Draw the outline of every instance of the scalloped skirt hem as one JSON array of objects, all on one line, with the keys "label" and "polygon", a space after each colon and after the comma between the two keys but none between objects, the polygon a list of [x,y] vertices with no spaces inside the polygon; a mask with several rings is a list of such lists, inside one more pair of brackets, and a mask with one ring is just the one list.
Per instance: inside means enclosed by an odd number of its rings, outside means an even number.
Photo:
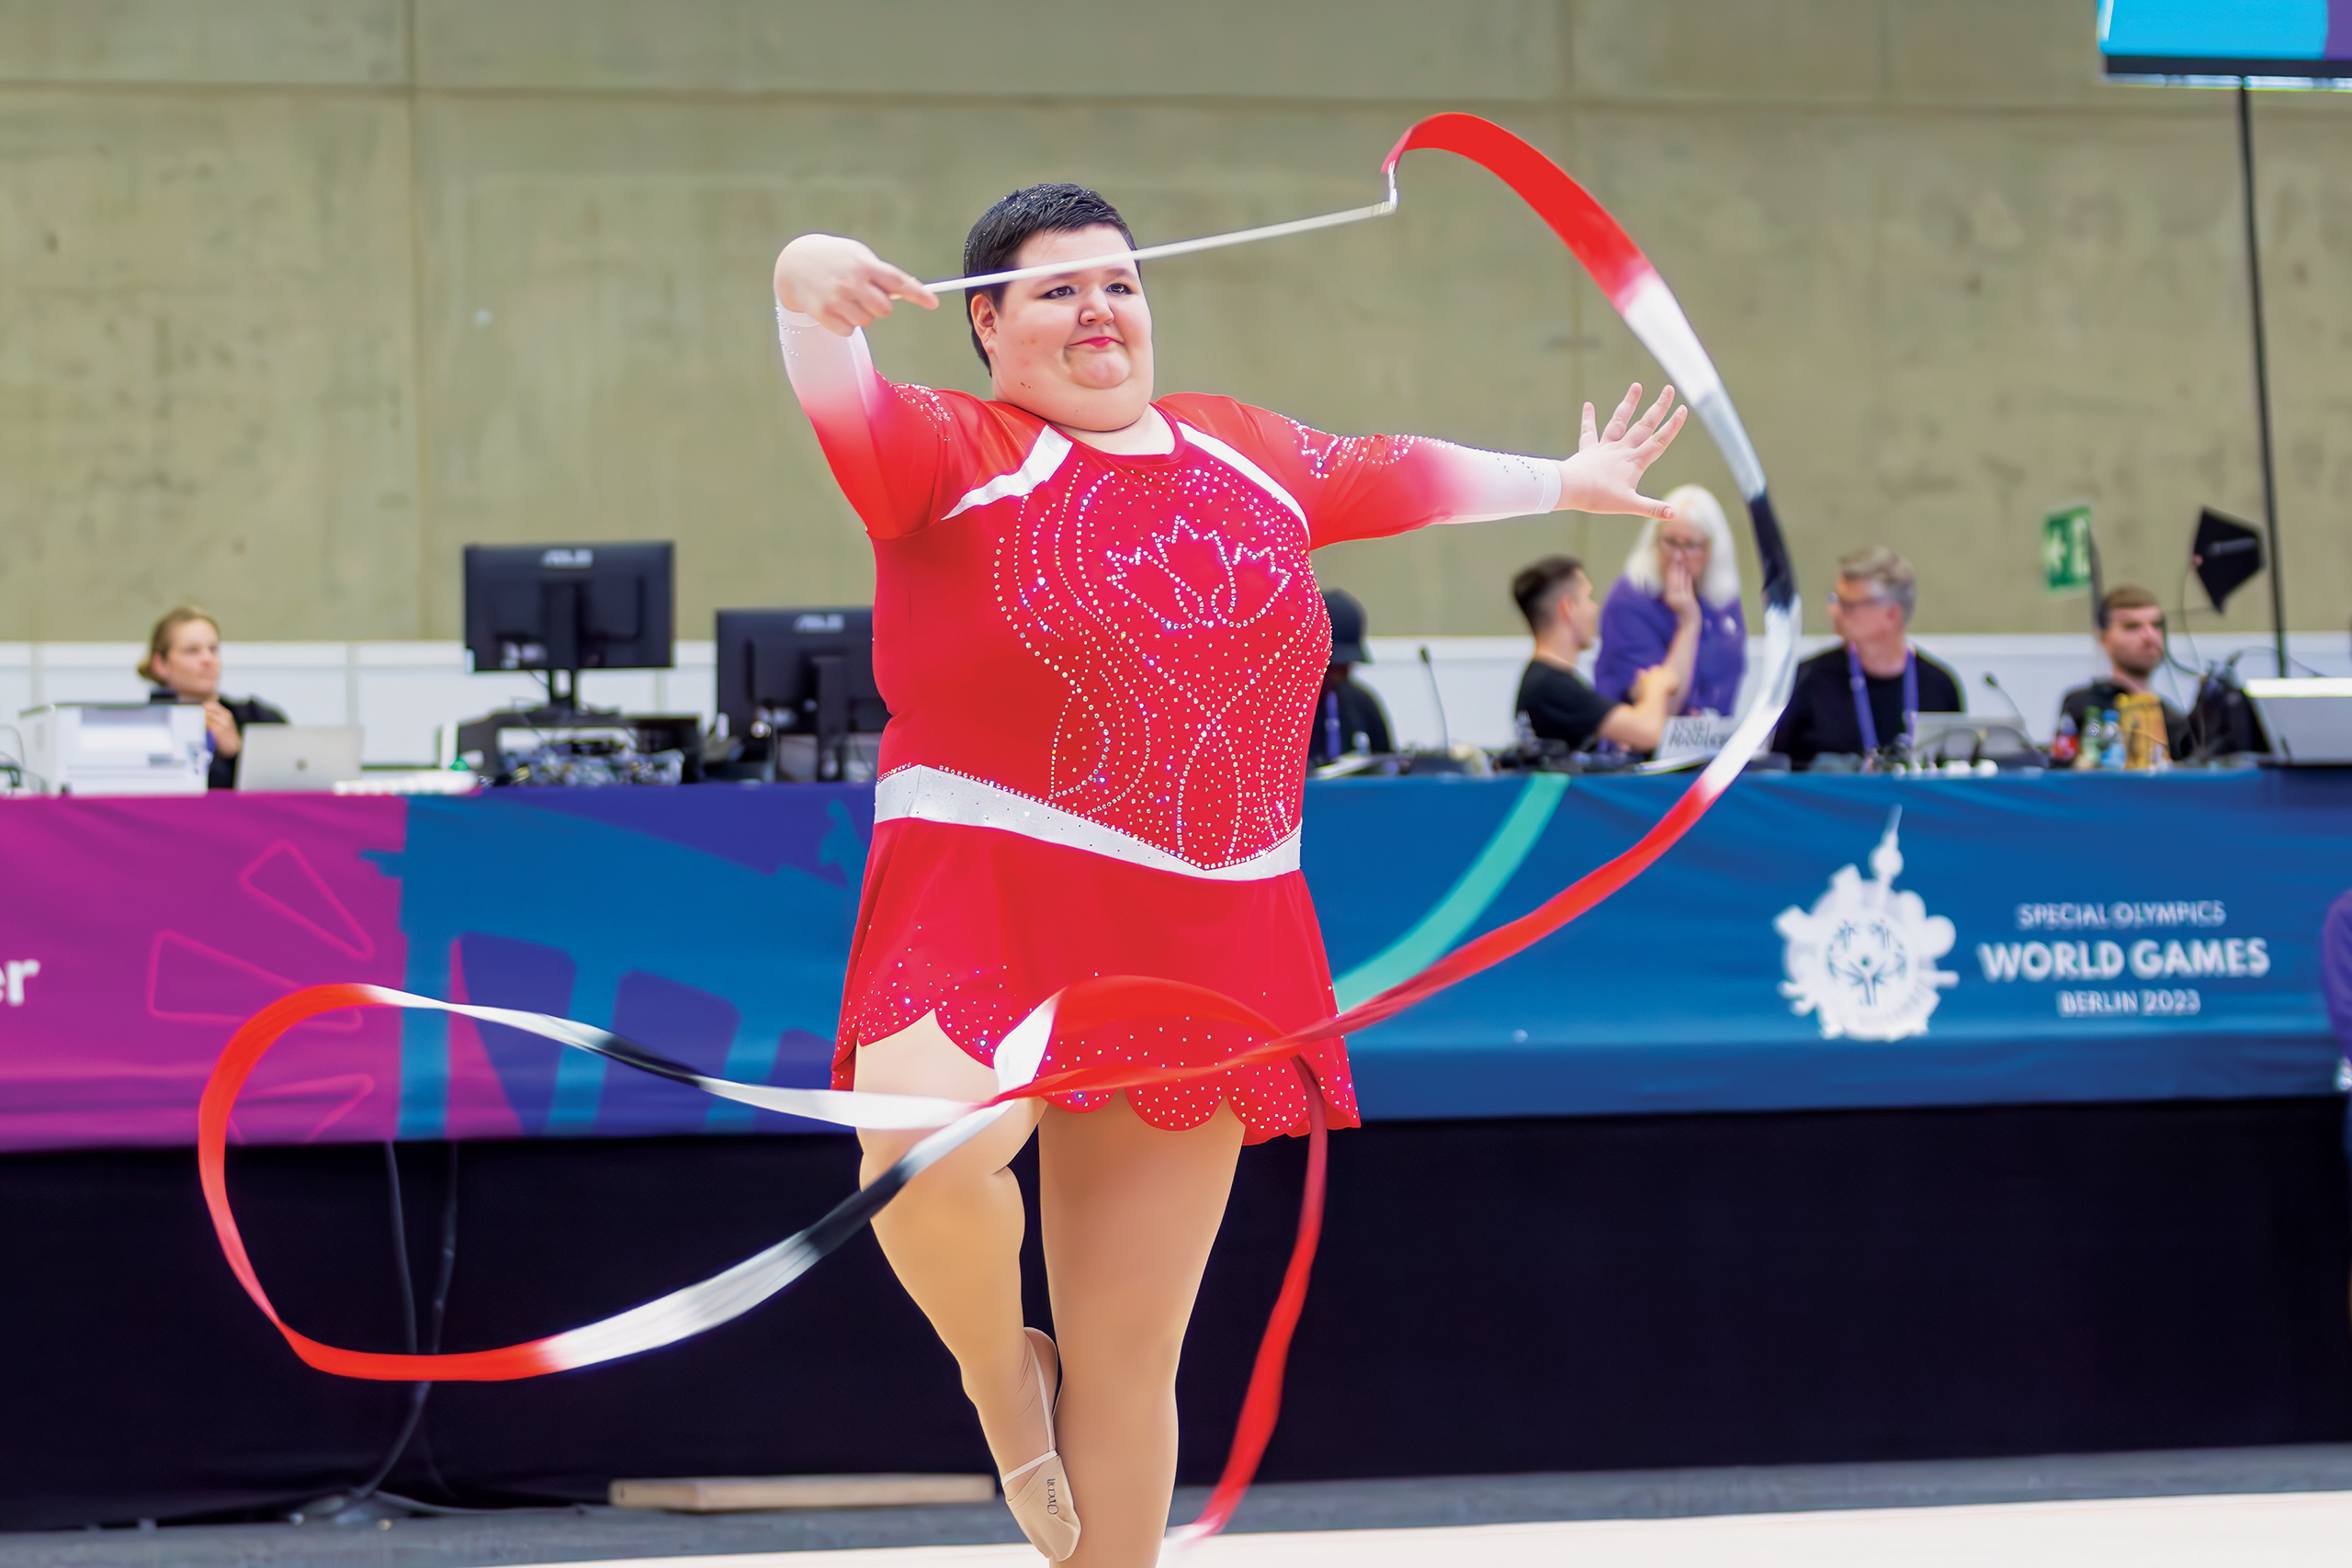
[{"label": "scalloped skirt hem", "polygon": [[[856,1047],[888,1038],[935,1011],[947,1036],[976,1061],[991,1066],[997,1043],[1037,1005],[1068,985],[1100,975],[1138,975],[1208,987],[1250,1005],[1283,1028],[1305,1027],[1336,1011],[1320,931],[1302,873],[1247,882],[1209,881],[1136,865],[999,829],[899,818],[878,824],[867,863],[831,1077],[836,1088],[849,1088]],[[1279,1062],[1174,1084],[1122,1091],[1146,1122],[1174,1131],[1198,1126],[1227,1102],[1244,1124],[1247,1144],[1307,1132],[1306,1090],[1290,1065]],[[1165,1018],[1104,1027],[1056,1043],[1046,1069],[1107,1061],[1160,1066],[1197,1058],[1200,1041],[1236,1053],[1257,1042],[1239,1028]],[[1336,1128],[1361,1124],[1343,1041],[1318,1042],[1306,1053]],[[1049,1102],[1069,1111],[1100,1109],[1113,1095],[1055,1095]]]}]

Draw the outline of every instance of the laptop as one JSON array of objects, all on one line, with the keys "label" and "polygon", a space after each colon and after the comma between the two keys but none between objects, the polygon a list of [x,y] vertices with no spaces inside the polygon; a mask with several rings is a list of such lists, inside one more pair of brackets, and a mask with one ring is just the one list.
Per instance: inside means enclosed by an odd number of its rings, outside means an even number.
[{"label": "laptop", "polygon": [[256,724],[243,730],[236,787],[248,792],[330,792],[335,784],[360,778],[363,727]]},{"label": "laptop", "polygon": [[1912,715],[1909,742],[1916,760],[1938,762],[1983,759],[2018,761],[2039,759],[2032,739],[2014,722],[1962,714],[1921,712]]},{"label": "laptop", "polygon": [[2334,678],[2246,679],[2244,689],[2253,703],[2272,744],[2276,761],[2290,765],[2352,765],[2352,679]]}]

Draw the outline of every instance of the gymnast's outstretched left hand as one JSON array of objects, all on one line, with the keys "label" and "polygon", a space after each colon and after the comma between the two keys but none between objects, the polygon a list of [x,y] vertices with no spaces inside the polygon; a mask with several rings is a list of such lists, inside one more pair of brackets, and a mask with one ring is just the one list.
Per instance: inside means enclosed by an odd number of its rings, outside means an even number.
[{"label": "gymnast's outstretched left hand", "polygon": [[1685,423],[1689,405],[1675,406],[1675,389],[1668,385],[1647,411],[1635,419],[1643,389],[1638,383],[1632,385],[1604,429],[1596,430],[1596,412],[1591,403],[1584,404],[1578,452],[1561,462],[1561,495],[1556,508],[1599,513],[1620,513],[1667,519],[1675,513],[1664,502],[1639,493],[1639,484],[1646,469],[1665,452]]}]

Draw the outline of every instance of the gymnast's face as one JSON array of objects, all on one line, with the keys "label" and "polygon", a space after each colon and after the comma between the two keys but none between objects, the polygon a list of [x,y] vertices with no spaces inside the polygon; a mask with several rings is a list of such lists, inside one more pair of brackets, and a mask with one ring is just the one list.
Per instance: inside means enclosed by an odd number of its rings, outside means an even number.
[{"label": "gymnast's face", "polygon": [[[1016,281],[1005,287],[1001,305],[982,294],[972,300],[972,321],[990,362],[995,396],[1060,425],[1098,432],[1124,430],[1143,418],[1152,397],[1153,371],[1150,315],[1136,268],[1125,263]],[[1116,228],[1102,224],[1080,230],[1038,233],[1023,243],[1012,265],[1023,267],[1125,250],[1127,243]]]}]

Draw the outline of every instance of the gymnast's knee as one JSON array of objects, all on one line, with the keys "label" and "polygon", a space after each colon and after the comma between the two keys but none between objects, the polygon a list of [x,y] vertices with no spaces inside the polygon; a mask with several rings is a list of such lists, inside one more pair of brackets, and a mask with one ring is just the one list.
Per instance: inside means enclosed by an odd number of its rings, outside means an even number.
[{"label": "gymnast's knee", "polygon": [[[1143,1398],[1172,1390],[1182,1353],[1183,1325],[1179,1324],[1171,1330],[1158,1322],[1147,1325],[1098,1325],[1106,1331],[1099,1340],[1107,1353],[1103,1359],[1104,1369],[1114,1371],[1114,1384]],[[1083,1346],[1069,1346],[1066,1350],[1072,1361],[1094,1359],[1085,1356]]]}]

